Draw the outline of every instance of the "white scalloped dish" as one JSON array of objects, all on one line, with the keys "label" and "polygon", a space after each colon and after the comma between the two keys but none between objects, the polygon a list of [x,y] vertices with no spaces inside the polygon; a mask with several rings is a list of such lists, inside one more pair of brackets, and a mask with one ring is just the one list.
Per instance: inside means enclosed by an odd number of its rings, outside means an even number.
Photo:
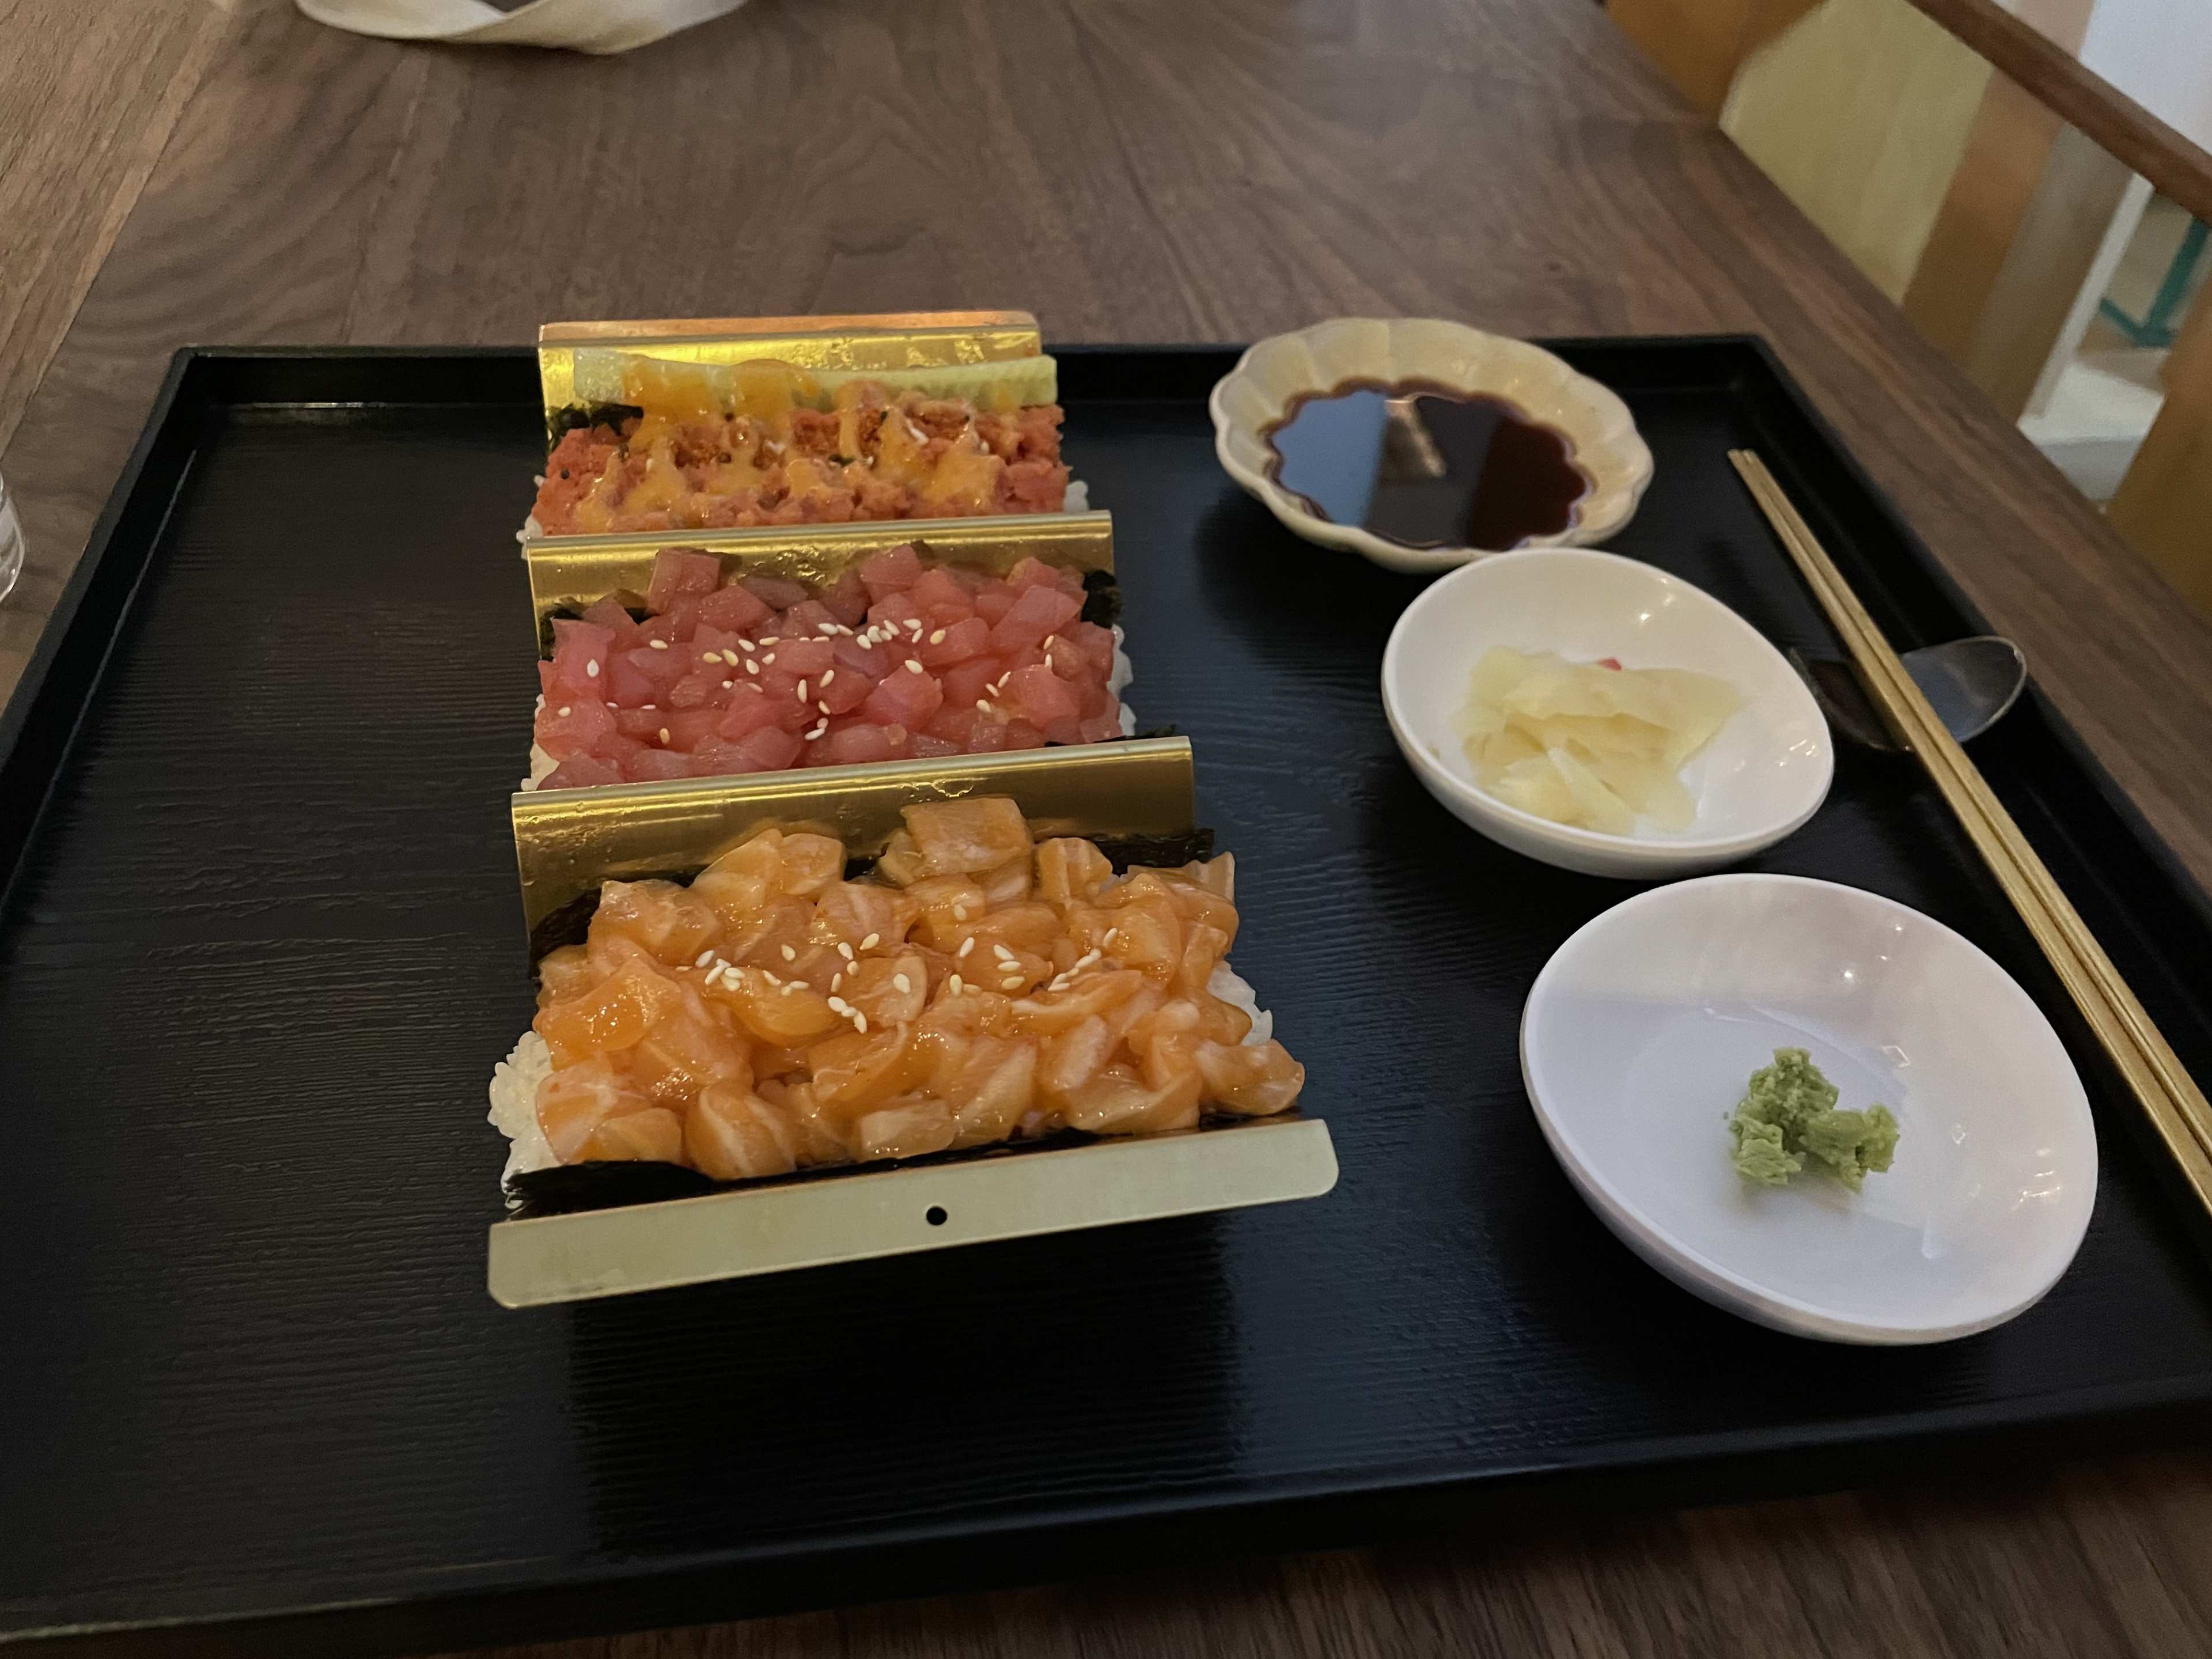
[{"label": "white scalloped dish", "polygon": [[1418,319],[1339,319],[1255,343],[1214,388],[1209,400],[1218,459],[1232,477],[1296,535],[1318,544],[1347,549],[1395,571],[1433,573],[1505,550],[1457,545],[1413,545],[1325,517],[1272,476],[1277,459],[1267,436],[1300,397],[1327,393],[1350,381],[1433,383],[1472,396],[1499,398],[1530,420],[1565,434],[1575,465],[1590,482],[1565,530],[1522,539],[1517,547],[1582,546],[1602,543],[1630,522],[1652,475],[1652,459],[1626,406],[1615,393],[1537,346],[1449,321]]}]

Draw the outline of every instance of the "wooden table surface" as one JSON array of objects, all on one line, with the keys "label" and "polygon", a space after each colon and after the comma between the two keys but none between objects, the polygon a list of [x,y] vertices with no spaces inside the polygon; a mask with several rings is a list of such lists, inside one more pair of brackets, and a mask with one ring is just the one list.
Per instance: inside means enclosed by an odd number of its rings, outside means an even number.
[{"label": "wooden table surface", "polygon": [[[543,319],[989,306],[1031,307],[1060,341],[1234,340],[1343,313],[1446,314],[1513,334],[1763,331],[1850,443],[2200,878],[2212,884],[2212,626],[2185,609],[1716,131],[1692,114],[1582,0],[964,0],[894,8],[870,0],[757,0],[732,17],[621,59],[404,47],[328,32],[271,0],[150,0],[89,9],[63,0],[0,0],[0,470],[21,497],[32,564],[0,617],[0,692],[14,683],[179,343],[526,342]],[[1484,1532],[1328,1556],[1196,1564],[1174,1573],[528,1650],[537,1657],[1021,1654],[2098,1655],[2212,1653],[2212,1454],[2179,1450],[1936,1488]]]}]

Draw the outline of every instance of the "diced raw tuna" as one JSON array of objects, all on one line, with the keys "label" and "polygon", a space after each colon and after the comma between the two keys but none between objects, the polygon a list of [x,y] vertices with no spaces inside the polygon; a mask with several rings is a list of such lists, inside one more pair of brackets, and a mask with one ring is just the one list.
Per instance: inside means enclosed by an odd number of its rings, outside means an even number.
[{"label": "diced raw tuna", "polygon": [[994,590],[988,589],[977,594],[975,601],[976,614],[994,626],[1012,608],[1017,597],[1009,590],[1001,588]]},{"label": "diced raw tuna", "polygon": [[727,694],[722,691],[723,682],[729,677],[729,670],[718,663],[714,667],[702,664],[680,678],[666,695],[665,700],[669,706],[678,710],[690,710],[720,705],[726,701]]},{"label": "diced raw tuna", "polygon": [[909,623],[926,623],[926,615],[909,593],[902,591],[891,593],[871,605],[867,620],[872,623],[887,625],[896,629],[902,636],[910,634]]},{"label": "diced raw tuna", "polygon": [[740,636],[753,637],[775,613],[770,607],[744,585],[736,584],[722,588],[701,600],[698,613],[702,624],[708,624]]},{"label": "diced raw tuna", "polygon": [[802,584],[777,578],[755,575],[744,577],[740,584],[773,611],[783,611],[806,600],[810,596],[807,589]]},{"label": "diced raw tuna", "polygon": [[624,760],[621,766],[624,780],[632,782],[661,781],[691,776],[691,757],[682,751],[653,748],[647,748]]},{"label": "diced raw tuna", "polygon": [[610,701],[622,709],[635,709],[644,703],[655,701],[659,689],[654,682],[629,660],[626,653],[611,659],[608,677]]},{"label": "diced raw tuna", "polygon": [[1079,702],[1052,669],[1040,665],[1015,671],[1004,694],[1010,705],[1017,707],[1030,723],[1048,730],[1055,721],[1074,721],[1079,716]]},{"label": "diced raw tuna", "polygon": [[923,574],[920,558],[911,544],[879,552],[860,563],[857,573],[866,587],[871,601],[879,601],[892,593],[912,588]]},{"label": "diced raw tuna", "polygon": [[1117,708],[1101,715],[1087,716],[1081,720],[1079,727],[1080,740],[1088,743],[1116,739],[1124,736]]},{"label": "diced raw tuna", "polygon": [[822,601],[839,623],[846,627],[857,627],[864,621],[872,596],[859,573],[848,568],[833,587],[821,596]]},{"label": "diced raw tuna", "polygon": [[665,744],[669,748],[688,751],[695,750],[714,734],[723,712],[715,708],[699,708],[669,712],[664,724],[670,735]]},{"label": "diced raw tuna", "polygon": [[550,699],[538,714],[534,727],[535,741],[558,761],[590,752],[599,743],[617,732],[616,718],[606,704],[598,699],[563,691],[558,694],[571,699],[564,703]]},{"label": "diced raw tuna", "polygon": [[1084,659],[1103,678],[1109,675],[1113,665],[1114,641],[1110,629],[1094,623],[1079,621],[1065,632]]},{"label": "diced raw tuna", "polygon": [[713,554],[671,547],[657,552],[647,599],[651,611],[667,613],[682,599],[713,594],[720,585],[720,563]]},{"label": "diced raw tuna", "polygon": [[864,673],[840,667],[831,672],[825,683],[818,681],[811,688],[811,696],[818,708],[832,715],[845,714],[860,707],[869,696],[873,682]]},{"label": "diced raw tuna", "polygon": [[809,765],[867,764],[902,757],[908,738],[905,727],[860,723],[834,730],[810,747],[813,752],[807,757]]},{"label": "diced raw tuna", "polygon": [[1018,594],[1033,587],[1051,587],[1065,592],[1073,591],[1080,593],[1081,580],[1073,571],[1062,571],[1030,556],[1019,561],[1009,572],[1006,580],[1008,586]]},{"label": "diced raw tuna", "polygon": [[939,670],[981,655],[988,647],[991,626],[979,617],[972,616],[932,630],[915,647],[915,655],[928,669]]},{"label": "diced raw tuna", "polygon": [[593,787],[625,781],[620,765],[587,754],[579,754],[563,762],[539,782],[539,789],[550,789]]},{"label": "diced raw tuna", "polygon": [[738,745],[750,759],[758,769],[763,770],[781,770],[791,766],[799,757],[804,745],[799,735],[769,726],[756,731],[744,738]]},{"label": "diced raw tuna", "polygon": [[874,685],[861,707],[865,717],[883,725],[898,725],[911,729],[919,728],[945,702],[945,690],[936,678],[926,672],[917,673],[902,670],[888,675]]},{"label": "diced raw tuna", "polygon": [[612,649],[618,653],[637,644],[638,625],[621,600],[613,595],[606,595],[597,600],[581,613],[582,621],[607,629],[611,634]]},{"label": "diced raw tuna", "polygon": [[872,681],[899,665],[896,659],[883,647],[862,641],[857,635],[840,635],[834,642],[835,665],[841,675],[848,672]]},{"label": "diced raw tuna", "polygon": [[835,666],[837,660],[836,642],[830,639],[783,636],[774,648],[775,666],[787,674],[811,680]]},{"label": "diced raw tuna", "polygon": [[558,685],[551,661],[541,660],[537,666],[540,681],[541,695],[551,695],[557,690]]},{"label": "diced raw tuna", "polygon": [[915,758],[950,757],[963,752],[960,744],[921,732],[909,738],[909,754]]},{"label": "diced raw tuna", "polygon": [[934,567],[923,572],[908,590],[910,598],[933,625],[940,626],[973,616],[972,596],[942,567]]},{"label": "diced raw tuna", "polygon": [[1048,585],[1027,588],[992,629],[991,643],[994,651],[1009,653],[1036,646],[1075,619],[1080,610],[1080,603],[1056,586]]},{"label": "diced raw tuna", "polygon": [[687,672],[687,659],[684,650],[672,645],[658,650],[647,644],[625,653],[624,661],[643,677],[659,692],[666,692]]},{"label": "diced raw tuna", "polygon": [[1009,750],[1044,747],[1047,741],[1045,734],[1038,728],[1025,720],[1018,719],[1008,721],[1006,729],[1005,748]]},{"label": "diced raw tuna", "polygon": [[947,670],[941,678],[946,701],[962,708],[969,707],[987,696],[992,683],[1006,670],[996,657],[984,656],[965,660]]},{"label": "diced raw tuna", "polygon": [[786,611],[779,620],[777,633],[786,641],[797,638],[818,638],[832,636],[842,625],[827,608],[817,601],[809,600]]},{"label": "diced raw tuna", "polygon": [[617,729],[620,734],[649,744],[658,744],[658,732],[665,723],[665,714],[657,708],[620,708],[616,714]]},{"label": "diced raw tuna", "polygon": [[735,689],[714,729],[720,737],[734,742],[758,730],[777,726],[782,712],[757,685],[740,684]]},{"label": "diced raw tuna", "polygon": [[688,776],[706,777],[745,774],[762,769],[742,745],[710,736],[686,757]]},{"label": "diced raw tuna", "polygon": [[612,634],[609,629],[580,621],[557,618],[554,623],[556,649],[552,659],[556,684],[568,691],[594,696],[605,695],[604,678],[611,648]]}]

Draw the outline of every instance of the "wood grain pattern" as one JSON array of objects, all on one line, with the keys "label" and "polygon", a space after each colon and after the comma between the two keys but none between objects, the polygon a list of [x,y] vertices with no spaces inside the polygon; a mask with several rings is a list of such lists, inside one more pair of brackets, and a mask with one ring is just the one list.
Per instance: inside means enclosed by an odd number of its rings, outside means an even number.
[{"label": "wood grain pattern", "polygon": [[[1761,331],[1995,623],[2024,641],[2040,680],[2202,880],[2212,869],[2212,628],[2191,615],[1729,144],[1669,92],[1594,8],[1537,0],[1366,0],[1333,8],[1103,0],[886,9],[854,0],[757,0],[726,21],[617,60],[407,48],[322,31],[282,8],[188,12],[209,26],[205,64],[161,141],[157,100],[104,100],[86,90],[70,114],[82,155],[160,154],[0,460],[24,501],[33,574],[0,616],[0,688],[12,682],[137,430],[170,349],[183,340],[522,342],[548,317],[1026,305],[1059,339],[1232,339],[1353,310],[1448,314],[1516,333]],[[2212,1460],[2198,1455],[2108,1464],[1989,1485],[1481,1534],[1346,1554],[529,1651],[534,1659],[781,1654],[2200,1653],[2212,1648]],[[128,170],[102,199],[128,206]]]},{"label": "wood grain pattern", "polygon": [[2200,292],[2163,368],[2166,400],[2108,509],[2112,523],[2200,609],[2212,615],[2212,289]]},{"label": "wood grain pattern", "polygon": [[2212,218],[2212,155],[2082,64],[2068,49],[1992,0],[1911,0],[1914,4],[2085,136],[2199,218]]}]

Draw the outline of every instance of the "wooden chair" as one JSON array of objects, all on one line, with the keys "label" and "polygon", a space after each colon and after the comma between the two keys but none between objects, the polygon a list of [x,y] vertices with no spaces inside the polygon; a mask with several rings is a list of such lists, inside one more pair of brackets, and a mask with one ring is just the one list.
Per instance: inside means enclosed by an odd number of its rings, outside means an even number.
[{"label": "wooden chair", "polygon": [[[1702,110],[1708,112],[2012,419],[2039,408],[2080,342],[2153,187],[2212,222],[2212,157],[2079,62],[2097,0],[2021,0],[2014,14],[1988,0],[1607,0],[1607,12]],[[2194,603],[2212,612],[2212,287],[2180,331],[2165,368],[2166,403],[2108,509],[2112,524]]]}]

